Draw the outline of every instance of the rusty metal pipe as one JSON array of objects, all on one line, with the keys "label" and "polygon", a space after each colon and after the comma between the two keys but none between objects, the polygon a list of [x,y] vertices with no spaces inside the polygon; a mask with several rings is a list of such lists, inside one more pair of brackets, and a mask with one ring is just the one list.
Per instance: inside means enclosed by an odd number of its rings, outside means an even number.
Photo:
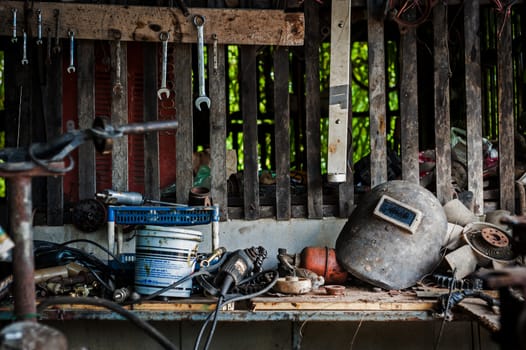
[{"label": "rusty metal pipe", "polygon": [[26,176],[7,177],[7,184],[9,200],[10,224],[10,235],[15,245],[13,249],[13,284],[14,310],[16,318],[20,320],[27,320],[36,321],[35,285],[34,282],[34,265],[32,223],[31,214],[32,209],[31,186],[31,177]]}]

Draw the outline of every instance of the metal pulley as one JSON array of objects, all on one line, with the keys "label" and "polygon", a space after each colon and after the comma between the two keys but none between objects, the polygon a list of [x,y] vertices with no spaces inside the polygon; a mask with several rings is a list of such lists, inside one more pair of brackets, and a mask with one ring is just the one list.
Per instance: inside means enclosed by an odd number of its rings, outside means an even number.
[{"label": "metal pulley", "polygon": [[342,229],[336,242],[336,256],[340,264],[352,275],[376,286],[387,289],[403,289],[411,286],[434,268],[440,259],[440,253],[447,230],[447,219],[443,208],[437,198],[429,191],[420,185],[400,180],[395,180],[378,185],[363,197],[359,205],[353,212]]}]

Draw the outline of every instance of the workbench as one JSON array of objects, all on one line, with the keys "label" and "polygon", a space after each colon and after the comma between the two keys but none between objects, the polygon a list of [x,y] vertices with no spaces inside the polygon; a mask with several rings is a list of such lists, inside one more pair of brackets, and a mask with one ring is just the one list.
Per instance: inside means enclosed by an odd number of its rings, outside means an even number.
[{"label": "workbench", "polygon": [[[427,321],[436,320],[436,298],[417,298],[415,291],[397,291],[367,290],[355,287],[347,287],[343,295],[327,295],[322,289],[304,295],[288,296],[266,295],[226,305],[218,314],[218,321],[246,322],[257,321],[290,321],[294,322],[313,321]],[[216,297],[194,296],[190,298],[172,298],[167,301],[149,301],[124,307],[144,320],[153,321],[202,321],[216,308]],[[50,307],[39,316],[41,320],[95,320],[123,320],[124,318],[118,314],[98,306],[84,305],[59,305]],[[459,312],[454,315],[460,319],[474,318],[491,331],[498,329],[498,316],[481,301],[474,299],[464,299],[457,308]],[[9,320],[13,318],[13,307],[5,306],[0,309],[0,319]],[[485,323],[482,319],[481,314],[492,320]]]}]

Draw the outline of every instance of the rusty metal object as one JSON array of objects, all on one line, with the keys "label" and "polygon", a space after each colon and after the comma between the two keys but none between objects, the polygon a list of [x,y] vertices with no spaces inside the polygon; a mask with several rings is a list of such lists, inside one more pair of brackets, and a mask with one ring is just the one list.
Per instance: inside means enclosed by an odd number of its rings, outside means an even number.
[{"label": "rusty metal object", "polygon": [[[376,286],[387,289],[403,289],[411,286],[435,268],[441,256],[440,252],[447,232],[447,219],[442,205],[432,193],[420,185],[400,180],[393,180],[379,185],[374,188],[362,198],[359,205],[353,212],[337,238],[336,245],[336,255],[340,264],[352,275]],[[393,219],[406,220],[408,224],[412,224],[409,219],[417,217],[416,213],[421,212],[419,225],[413,229],[413,233],[400,225],[396,225],[374,214],[381,199],[384,195],[415,209],[412,211],[405,207],[394,206],[390,211],[386,211],[386,215],[392,215]]]},{"label": "rusty metal object", "polygon": [[331,284],[343,284],[347,281],[348,273],[345,269],[341,267],[336,258],[336,253],[333,248],[323,247],[305,247],[300,254],[300,266],[313,272],[323,277],[326,283]]},{"label": "rusty metal object", "polygon": [[310,292],[312,288],[311,280],[307,278],[303,278],[292,276],[285,277],[279,278],[273,288],[276,292],[287,294],[304,294]]},{"label": "rusty metal object", "polygon": [[476,223],[471,223],[464,228],[464,238],[475,252],[480,256],[479,262],[482,264],[489,261],[494,261],[506,263],[513,261],[516,257],[516,255],[512,250],[510,237],[497,226],[483,222]]},{"label": "rusty metal object", "polygon": [[345,286],[337,285],[325,285],[324,287],[328,295],[344,295],[345,293]]}]

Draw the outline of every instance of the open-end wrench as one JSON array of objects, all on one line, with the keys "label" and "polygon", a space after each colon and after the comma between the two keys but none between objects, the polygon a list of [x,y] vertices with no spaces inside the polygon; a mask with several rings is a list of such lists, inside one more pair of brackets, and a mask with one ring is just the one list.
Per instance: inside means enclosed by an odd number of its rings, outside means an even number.
[{"label": "open-end wrench", "polygon": [[193,22],[196,27],[198,35],[197,42],[198,68],[199,95],[195,101],[195,105],[198,110],[201,111],[201,104],[205,103],[209,109],[210,107],[210,99],[206,96],[205,87],[204,64],[204,32],[203,28],[205,21],[204,16],[200,15],[194,15]]},{"label": "open-end wrench", "polygon": [[161,101],[163,98],[163,93],[167,99],[170,97],[170,91],[167,87],[167,62],[168,48],[169,32],[161,32],[159,37],[162,43],[162,54],[161,77],[161,86],[157,92],[158,97]]},{"label": "open-end wrench", "polygon": [[22,53],[22,57],[21,64],[23,65],[27,65],[29,62],[27,58],[27,34],[24,30],[23,34],[23,38]]},{"label": "open-end wrench", "polygon": [[42,37],[42,14],[40,9],[37,9],[37,37],[36,44],[38,45],[42,45],[43,42]]},{"label": "open-end wrench", "polygon": [[16,8],[12,8],[12,36],[11,41],[12,43],[16,43],[17,41],[17,10]]},{"label": "open-end wrench", "polygon": [[70,50],[69,65],[66,72],[71,73],[75,72],[74,59],[74,34],[73,30],[69,30],[68,33],[69,38],[70,42]]}]

